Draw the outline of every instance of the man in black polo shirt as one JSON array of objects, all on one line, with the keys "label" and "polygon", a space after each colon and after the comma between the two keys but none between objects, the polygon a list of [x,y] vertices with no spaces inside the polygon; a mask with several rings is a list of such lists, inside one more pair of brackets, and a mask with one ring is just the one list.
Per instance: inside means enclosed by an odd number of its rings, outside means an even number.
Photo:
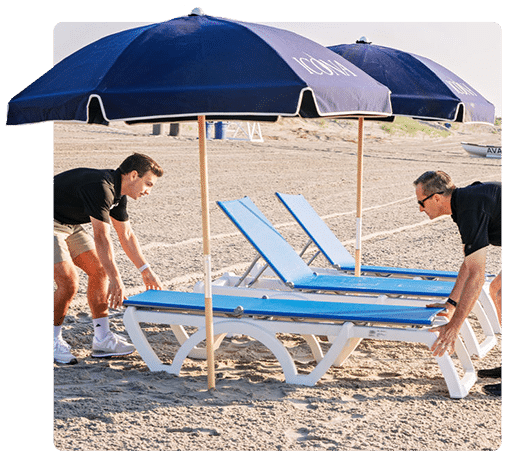
[{"label": "man in black polo shirt", "polygon": [[[148,156],[135,153],[124,160],[117,170],[80,168],[62,172],[54,177],[54,277],[56,288],[54,295],[54,360],[59,363],[73,364],[77,362],[61,333],[62,324],[72,301],[78,290],[79,278],[76,267],[82,269],[88,276],[88,300],[92,313],[94,328],[92,356],[102,357],[131,354],[135,348],[123,338],[110,331],[108,321],[108,308],[118,308],[126,297],[125,288],[115,261],[110,231],[113,225],[125,253],[140,271],[147,289],[163,289],[160,281],[143,256],[137,239],[130,225],[127,210],[127,197],[135,199],[148,195],[163,171],[159,165]],[[88,234],[81,224],[92,223],[93,237]]]},{"label": "man in black polo shirt", "polygon": [[[501,182],[486,183],[476,182],[466,187],[458,188],[454,185],[450,176],[441,171],[428,171],[414,181],[420,211],[425,213],[432,219],[444,215],[451,215],[459,230],[464,246],[465,257],[449,299],[445,304],[449,321],[446,325],[430,330],[439,332],[439,336],[431,348],[435,356],[441,356],[448,351],[452,352],[461,327],[471,311],[481,292],[485,279],[486,249],[488,245],[501,246]],[[501,271],[490,284],[490,294],[496,307],[499,320],[501,323]],[[479,371],[478,376],[501,377],[501,368]],[[501,384],[484,386],[486,392],[501,395]]]}]

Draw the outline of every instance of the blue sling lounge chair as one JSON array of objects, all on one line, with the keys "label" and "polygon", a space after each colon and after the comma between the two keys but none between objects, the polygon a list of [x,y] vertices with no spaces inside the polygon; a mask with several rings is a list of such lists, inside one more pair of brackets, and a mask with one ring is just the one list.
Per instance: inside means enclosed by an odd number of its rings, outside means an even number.
[{"label": "blue sling lounge chair", "polygon": [[[336,301],[350,301],[349,296],[353,295],[358,296],[358,303],[390,303],[394,300],[386,296],[398,296],[397,303],[409,301],[422,307],[432,298],[448,298],[454,283],[449,281],[440,281],[418,280],[404,278],[356,277],[335,271],[331,274],[315,273],[292,248],[248,197],[238,200],[217,202],[221,208],[269,265],[280,281],[276,280],[256,278],[248,285],[256,289],[240,289],[241,281],[232,283],[224,278],[231,275],[226,273],[222,278],[213,283],[213,292],[228,295],[260,295],[262,290],[267,290],[262,294],[274,296],[273,290],[278,290],[280,298],[286,295],[282,291],[299,291],[303,293],[342,294]],[[481,324],[485,337],[481,345],[468,321],[464,322],[461,333],[471,356],[483,357],[497,342],[495,334],[483,310],[477,303],[475,312]],[[194,289],[198,292],[202,289],[198,283]]]},{"label": "blue sling lounge chair", "polygon": [[[355,259],[346,249],[335,235],[302,195],[296,195],[284,194],[277,192],[276,196],[306,233],[319,250],[335,269],[342,271],[354,272],[355,268]],[[361,272],[368,274],[375,274],[392,275],[410,277],[420,277],[428,279],[442,279],[455,282],[458,272],[381,266],[361,265]]]},{"label": "blue sling lounge chair", "polygon": [[[315,244],[319,251],[313,258],[319,253],[323,254],[327,261],[337,270],[341,272],[353,272],[355,268],[355,260],[335,235],[301,194],[295,195],[276,193],[277,197],[310,238],[310,242],[306,246],[301,253],[301,256],[311,243]],[[365,274],[398,277],[420,277],[424,279],[435,279],[455,281],[458,273],[453,271],[446,271],[396,267],[361,265],[361,272]],[[495,333],[502,333],[495,307],[489,293],[489,282],[486,282],[480,296],[480,302],[488,319]]]},{"label": "blue sling lounge chair", "polygon": [[[410,306],[364,305],[360,308],[356,303],[315,302],[307,300],[274,299],[213,295],[215,349],[219,346],[224,337],[230,333],[247,335],[259,341],[269,349],[280,363],[287,383],[312,386],[327,372],[331,365],[343,363],[363,338],[423,343],[429,347],[435,342],[436,334],[429,331],[429,327],[443,324],[443,319],[436,316],[440,308],[418,308]],[[147,291],[131,297],[125,301],[124,325],[136,349],[151,371],[163,371],[179,376],[184,359],[204,350],[197,347],[205,338],[204,294],[170,291]],[[464,398],[476,380],[476,374],[462,341],[457,339],[455,353],[458,359],[454,360],[448,354],[436,359],[445,380],[451,398]],[[161,362],[142,329],[140,323],[172,325],[173,332],[184,326],[197,327],[190,337],[185,332],[177,336],[180,346],[170,365]],[[299,373],[294,360],[277,336],[280,332],[302,335],[310,347],[316,362],[315,368],[308,374]],[[334,337],[325,355],[315,336],[326,335]]]},{"label": "blue sling lounge chair", "polygon": [[447,281],[434,281],[399,278],[355,277],[339,273],[331,275],[315,273],[292,248],[248,197],[237,200],[218,202],[219,206],[271,267],[273,271],[286,285],[299,290],[360,293],[365,294],[384,294],[417,297],[448,297],[455,283]]}]

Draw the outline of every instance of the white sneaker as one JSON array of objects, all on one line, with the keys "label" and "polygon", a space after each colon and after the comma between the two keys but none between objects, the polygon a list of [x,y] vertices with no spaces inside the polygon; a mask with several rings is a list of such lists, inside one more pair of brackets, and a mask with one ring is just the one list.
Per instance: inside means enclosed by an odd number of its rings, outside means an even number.
[{"label": "white sneaker", "polygon": [[94,336],[91,356],[96,358],[128,355],[134,352],[135,348],[132,344],[128,343],[126,339],[109,331],[105,338],[101,342]]},{"label": "white sneaker", "polygon": [[62,364],[75,364],[78,362],[76,357],[70,353],[71,347],[60,335],[54,338],[54,362]]}]

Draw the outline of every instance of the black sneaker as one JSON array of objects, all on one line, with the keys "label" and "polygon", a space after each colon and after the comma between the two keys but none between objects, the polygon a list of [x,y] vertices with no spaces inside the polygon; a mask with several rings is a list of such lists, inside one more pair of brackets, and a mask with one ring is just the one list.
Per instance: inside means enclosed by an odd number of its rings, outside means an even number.
[{"label": "black sneaker", "polygon": [[476,375],[480,378],[501,378],[501,367],[502,366],[491,369],[487,369],[479,370]]},{"label": "black sneaker", "polygon": [[501,396],[501,383],[497,383],[499,384],[487,385],[483,386],[483,390],[488,394],[494,396]]}]

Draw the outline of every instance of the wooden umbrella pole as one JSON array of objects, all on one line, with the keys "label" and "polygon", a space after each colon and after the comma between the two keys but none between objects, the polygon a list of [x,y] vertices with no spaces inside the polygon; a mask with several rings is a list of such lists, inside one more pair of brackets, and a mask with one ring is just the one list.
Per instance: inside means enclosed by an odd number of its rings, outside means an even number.
[{"label": "wooden umbrella pole", "polygon": [[215,389],[215,377],[213,333],[213,322],[212,289],[210,235],[209,206],[208,181],[207,154],[206,145],[206,125],[205,116],[198,116],[200,163],[201,195],[202,217],[203,251],[205,275],[205,310],[206,332],[207,365],[208,371],[208,390]]},{"label": "wooden umbrella pole", "polygon": [[358,140],[357,163],[357,199],[356,222],[356,235],[355,258],[355,276],[360,276],[361,270],[361,247],[362,225],[362,192],[363,170],[363,149],[364,127],[364,118],[360,117],[358,120]]}]

